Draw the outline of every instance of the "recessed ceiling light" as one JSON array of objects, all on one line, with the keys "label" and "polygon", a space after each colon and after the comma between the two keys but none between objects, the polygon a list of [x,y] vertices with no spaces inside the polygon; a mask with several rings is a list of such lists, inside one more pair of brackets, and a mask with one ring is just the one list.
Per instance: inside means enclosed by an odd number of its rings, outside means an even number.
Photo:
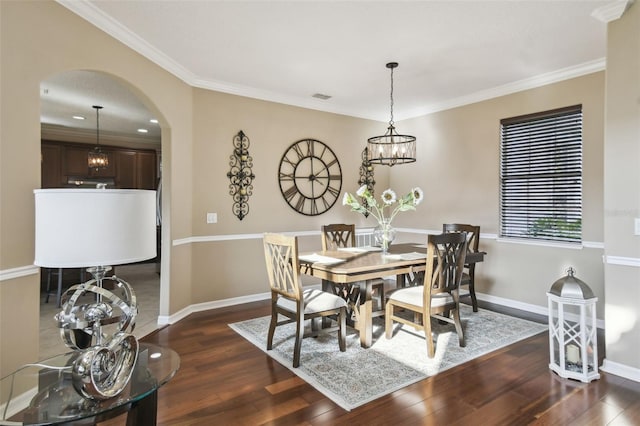
[{"label": "recessed ceiling light", "polygon": [[141,128],[136,130],[140,133],[148,133],[148,130],[146,129]]},{"label": "recessed ceiling light", "polygon": [[85,117],[77,115],[75,115],[71,117],[74,119],[79,120],[85,120]]},{"label": "recessed ceiling light", "polygon": [[151,119],[149,120],[151,123],[158,124],[158,120],[156,119]]}]

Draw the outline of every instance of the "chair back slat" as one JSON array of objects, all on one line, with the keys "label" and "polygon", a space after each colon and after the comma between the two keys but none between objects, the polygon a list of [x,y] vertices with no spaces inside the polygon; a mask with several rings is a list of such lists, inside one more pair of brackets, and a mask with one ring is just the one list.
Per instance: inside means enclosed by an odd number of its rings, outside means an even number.
[{"label": "chair back slat", "polygon": [[323,225],[321,230],[322,238],[322,247],[323,251],[330,250],[337,250],[338,248],[349,247],[356,247],[355,224],[330,224],[328,225]]},{"label": "chair back slat", "polygon": [[289,298],[297,300],[302,300],[302,289],[300,284],[299,273],[298,246],[297,237],[278,234],[274,234],[266,233],[263,239],[267,272],[271,289],[275,292]]},{"label": "chair back slat", "polygon": [[425,302],[424,306],[431,306],[430,300],[432,295],[445,292],[453,294],[458,291],[462,276],[467,249],[467,236],[465,232],[455,232],[446,234],[428,236],[427,253],[427,261],[424,284],[425,288]]},{"label": "chair back slat", "polygon": [[472,225],[468,224],[450,223],[452,224],[443,224],[443,233],[460,232],[467,232],[467,248],[470,252],[477,253],[479,250],[480,230],[480,226]]}]

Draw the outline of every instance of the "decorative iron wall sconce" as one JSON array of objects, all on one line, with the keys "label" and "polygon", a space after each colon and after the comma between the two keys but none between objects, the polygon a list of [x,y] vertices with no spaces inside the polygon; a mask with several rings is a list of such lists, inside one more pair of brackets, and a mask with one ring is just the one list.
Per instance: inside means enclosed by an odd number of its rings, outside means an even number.
[{"label": "decorative iron wall sconce", "polygon": [[[374,176],[374,168],[372,163],[368,158],[368,149],[366,146],[363,151],[361,156],[362,160],[360,167],[360,177],[358,181],[359,186],[366,185],[369,191],[373,196],[374,192],[374,187],[375,183]],[[368,207],[366,200],[362,199],[364,207]],[[363,214],[367,218],[369,214],[368,210]]]},{"label": "decorative iron wall sconce", "polygon": [[230,157],[230,170],[227,175],[231,182],[229,186],[234,202],[232,208],[233,213],[241,220],[246,217],[249,211],[248,199],[252,193],[253,187],[252,182],[255,177],[252,171],[252,158],[249,154],[248,150],[250,143],[249,139],[241,129],[233,140],[234,149],[233,153]]}]

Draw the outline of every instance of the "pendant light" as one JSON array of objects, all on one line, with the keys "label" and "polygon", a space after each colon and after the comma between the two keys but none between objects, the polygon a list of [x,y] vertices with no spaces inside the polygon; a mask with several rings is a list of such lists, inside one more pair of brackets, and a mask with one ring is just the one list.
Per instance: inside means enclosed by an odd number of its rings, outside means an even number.
[{"label": "pendant light", "polygon": [[375,136],[368,139],[367,147],[368,149],[368,158],[371,163],[392,166],[396,164],[411,163],[416,161],[416,139],[414,136],[398,134],[395,129],[393,117],[393,70],[399,66],[397,62],[386,63],[386,67],[391,70],[390,119],[386,134],[379,136]]},{"label": "pendant light", "polygon": [[96,123],[97,145],[93,150],[88,153],[88,167],[92,168],[96,171],[107,168],[109,164],[108,154],[102,152],[99,146],[100,141],[99,124],[99,111],[103,108],[102,106],[94,105],[93,108],[96,109]]}]

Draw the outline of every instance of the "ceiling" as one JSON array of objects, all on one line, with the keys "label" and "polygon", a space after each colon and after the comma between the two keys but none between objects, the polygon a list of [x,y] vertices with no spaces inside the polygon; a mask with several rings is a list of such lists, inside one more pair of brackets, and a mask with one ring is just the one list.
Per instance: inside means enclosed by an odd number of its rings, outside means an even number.
[{"label": "ceiling", "polygon": [[[601,70],[605,67],[607,10],[629,2],[588,0],[500,1],[332,1],[328,0],[290,1],[67,0],[57,1],[192,86],[314,109],[387,122],[390,117],[390,71],[384,65],[392,61],[400,63],[394,72],[393,114],[397,121]],[[95,103],[104,104],[100,125],[106,131],[135,133],[138,127],[149,127],[148,137],[159,137],[159,126],[149,126],[150,114],[141,102],[117,82],[86,70],[57,75],[42,84],[42,121],[57,126],[95,128]],[[91,116],[80,125],[68,117],[75,114]],[[314,94],[329,95],[329,100],[317,99]]]}]

